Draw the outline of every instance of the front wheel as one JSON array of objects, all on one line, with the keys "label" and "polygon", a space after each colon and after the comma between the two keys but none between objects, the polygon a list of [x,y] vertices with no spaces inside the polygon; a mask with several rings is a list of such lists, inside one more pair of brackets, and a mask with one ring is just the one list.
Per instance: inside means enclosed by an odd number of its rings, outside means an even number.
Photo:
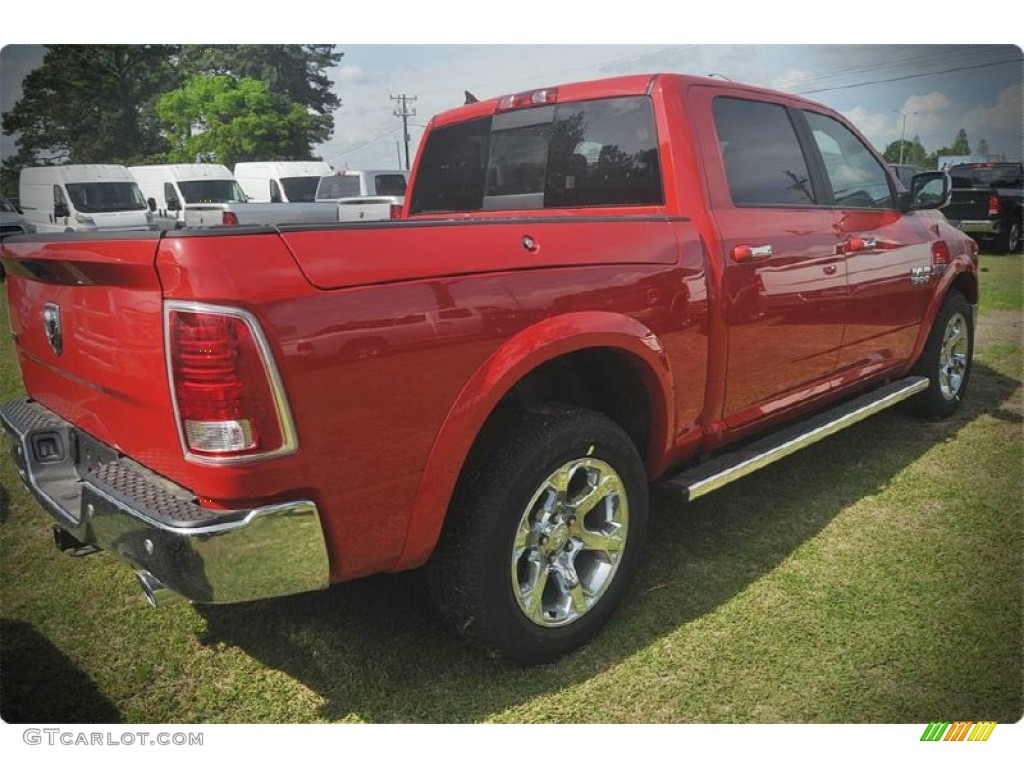
[{"label": "front wheel", "polygon": [[432,592],[443,615],[467,638],[497,655],[524,664],[547,662],[585,643],[605,623],[621,599],[638,564],[647,523],[648,491],[643,464],[633,442],[617,424],[599,413],[571,407],[554,405],[517,414],[512,432],[498,435],[474,453],[459,483],[442,539],[428,569]]},{"label": "front wheel", "polygon": [[972,365],[974,341],[974,318],[973,307],[963,295],[956,291],[951,291],[946,297],[936,317],[923,351],[912,373],[930,378],[929,388],[907,402],[909,408],[913,413],[932,418],[941,418],[951,415],[958,407],[967,390]]}]

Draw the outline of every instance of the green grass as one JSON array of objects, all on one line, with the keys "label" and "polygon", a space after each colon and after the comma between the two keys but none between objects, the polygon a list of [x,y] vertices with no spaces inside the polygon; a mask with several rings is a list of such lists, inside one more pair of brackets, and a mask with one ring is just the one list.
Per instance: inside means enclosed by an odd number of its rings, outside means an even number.
[{"label": "green grass", "polygon": [[[485,659],[449,635],[427,610],[416,574],[376,577],[313,594],[244,605],[145,609],[130,570],[104,554],[74,560],[53,550],[46,516],[24,490],[8,458],[0,459],[0,591],[2,602],[0,705],[7,722],[891,722],[924,723],[939,719],[1016,721],[1022,714],[1022,637],[1024,557],[1022,530],[1021,257],[982,257],[982,329],[970,395],[954,419],[929,423],[887,412],[683,509],[659,500],[654,510],[647,557],[624,608],[592,644],[554,665],[529,671]],[[0,401],[21,392],[6,333],[0,345]]]}]

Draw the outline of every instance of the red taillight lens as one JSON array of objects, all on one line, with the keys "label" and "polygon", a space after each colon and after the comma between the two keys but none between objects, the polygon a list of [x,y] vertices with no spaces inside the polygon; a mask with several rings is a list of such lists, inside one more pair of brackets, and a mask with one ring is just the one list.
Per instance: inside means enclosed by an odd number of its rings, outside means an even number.
[{"label": "red taillight lens", "polygon": [[290,419],[285,409],[276,371],[268,358],[254,318],[238,311],[213,312],[172,309],[168,313],[168,358],[179,426],[187,452],[193,457],[244,457],[289,451],[294,447]]},{"label": "red taillight lens", "polygon": [[999,214],[1001,209],[1001,203],[1000,198],[995,195],[989,197],[988,206],[988,216],[994,216]]},{"label": "red taillight lens", "polygon": [[399,204],[390,204],[389,215],[390,220],[398,220],[402,218],[403,206]]},{"label": "red taillight lens", "polygon": [[239,225],[238,217],[236,213],[232,211],[224,211],[222,214],[222,225],[229,226]]}]

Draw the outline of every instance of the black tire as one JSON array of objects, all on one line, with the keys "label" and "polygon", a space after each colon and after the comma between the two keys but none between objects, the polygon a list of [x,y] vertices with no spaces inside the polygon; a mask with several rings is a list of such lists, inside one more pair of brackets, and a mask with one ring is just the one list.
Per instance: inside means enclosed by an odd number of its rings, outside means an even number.
[{"label": "black tire", "polygon": [[929,388],[908,401],[908,409],[915,414],[930,418],[943,418],[952,414],[959,406],[967,390],[971,371],[974,347],[974,316],[973,307],[961,293],[952,289],[946,297],[936,317],[921,355],[913,370],[912,375],[926,376],[930,381]]},{"label": "black tire", "polygon": [[997,253],[1002,254],[1011,254],[1021,251],[1022,241],[1020,217],[1018,216],[1010,225],[995,241],[994,247]]},{"label": "black tire", "polygon": [[[643,464],[635,445],[620,426],[600,413],[568,406],[552,405],[518,412],[505,432],[495,432],[471,457],[456,489],[439,545],[427,568],[428,582],[439,611],[464,637],[493,654],[523,665],[548,662],[584,644],[607,621],[623,597],[640,560],[648,513],[648,487]],[[588,514],[579,502],[589,493],[596,504]]]}]

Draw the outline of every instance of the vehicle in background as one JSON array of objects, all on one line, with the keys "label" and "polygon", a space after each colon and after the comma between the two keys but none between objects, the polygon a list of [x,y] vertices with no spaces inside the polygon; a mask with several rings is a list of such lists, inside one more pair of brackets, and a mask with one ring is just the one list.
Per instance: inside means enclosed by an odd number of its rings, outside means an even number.
[{"label": "vehicle in background", "polygon": [[962,231],[999,253],[1013,253],[1022,250],[1022,190],[1024,186],[1024,166],[1019,162],[987,162],[956,165],[949,169],[952,185],[952,201],[944,210],[946,217]]},{"label": "vehicle in background", "polygon": [[80,165],[60,165],[23,168],[20,174],[19,187],[20,205],[24,215],[41,233],[76,231],[123,231],[156,229],[157,225],[135,180],[124,165],[84,164]]},{"label": "vehicle in background", "polygon": [[138,182],[161,229],[202,228],[214,226],[251,225],[275,225],[303,223],[331,223],[339,221],[336,207],[310,203],[289,203],[249,202],[246,194],[226,166],[215,164],[169,164],[133,167],[129,169]]},{"label": "vehicle in background", "polygon": [[408,180],[408,172],[399,170],[342,170],[321,178],[316,191],[316,201],[321,202],[335,202],[339,205],[338,215],[340,221],[378,220],[398,218],[402,208]]},{"label": "vehicle in background", "polygon": [[906,189],[910,189],[911,185],[911,181],[914,176],[926,172],[927,169],[911,164],[889,164],[889,167]]},{"label": "vehicle in background", "polygon": [[195,163],[191,164],[165,164],[128,167],[130,172],[138,184],[150,209],[158,218],[163,220],[161,228],[169,228],[165,225],[168,221],[171,227],[186,227],[186,209],[190,204],[237,203],[246,201],[246,196],[226,166],[218,164]]},{"label": "vehicle in background", "polygon": [[[33,224],[24,219],[17,207],[0,195],[0,240],[9,236],[34,233],[36,229]],[[5,274],[2,263],[0,263],[0,282],[4,282]]]},{"label": "vehicle in background", "polygon": [[0,237],[4,237],[22,234],[30,234],[36,232],[36,228],[31,222],[27,221],[18,208],[10,202],[7,198],[0,196]]},{"label": "vehicle in background", "polygon": [[239,162],[234,167],[234,176],[249,200],[259,202],[313,202],[320,178],[332,172],[331,166],[324,161],[272,161],[270,162]]}]

